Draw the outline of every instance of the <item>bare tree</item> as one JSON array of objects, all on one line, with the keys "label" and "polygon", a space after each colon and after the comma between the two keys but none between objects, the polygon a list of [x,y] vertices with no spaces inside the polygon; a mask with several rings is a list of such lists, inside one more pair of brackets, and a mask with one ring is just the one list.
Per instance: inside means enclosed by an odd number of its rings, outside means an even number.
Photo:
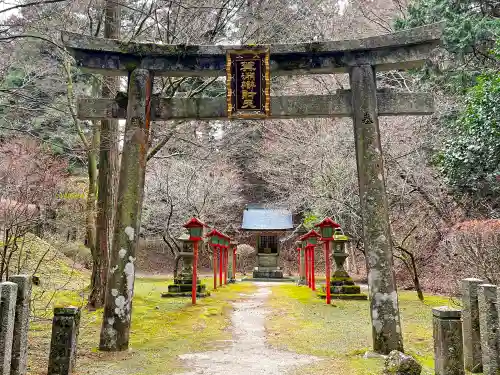
[{"label": "bare tree", "polygon": [[[0,256],[0,279],[7,279],[11,271],[20,272],[30,254],[23,252],[25,243],[25,236],[30,232],[42,237],[44,226],[48,219],[44,214],[55,204],[57,192],[61,185],[61,178],[65,173],[65,163],[61,162],[60,158],[55,158],[37,143],[19,139],[14,139],[8,143],[0,143],[0,227],[2,235],[2,248]],[[32,155],[37,155],[36,159]]]}]

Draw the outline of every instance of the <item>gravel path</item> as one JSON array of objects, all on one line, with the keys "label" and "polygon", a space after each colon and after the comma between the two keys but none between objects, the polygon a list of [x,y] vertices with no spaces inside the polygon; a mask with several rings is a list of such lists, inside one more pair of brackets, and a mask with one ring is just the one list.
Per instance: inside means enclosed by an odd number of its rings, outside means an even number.
[{"label": "gravel path", "polygon": [[269,286],[276,283],[258,283],[258,291],[245,300],[233,304],[234,310],[232,315],[233,341],[228,342],[227,348],[220,350],[202,353],[196,353],[181,355],[180,358],[191,371],[182,375],[194,375],[198,374],[209,375],[231,374],[240,375],[282,375],[297,367],[321,360],[316,357],[277,350],[266,345],[265,328],[265,319],[268,312],[264,308],[265,302],[271,293]]}]

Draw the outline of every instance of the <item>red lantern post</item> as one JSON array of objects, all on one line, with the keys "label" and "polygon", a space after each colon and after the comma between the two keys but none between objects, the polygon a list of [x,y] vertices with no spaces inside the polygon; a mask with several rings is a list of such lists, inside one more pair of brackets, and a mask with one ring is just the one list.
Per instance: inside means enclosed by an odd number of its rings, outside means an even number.
[{"label": "red lantern post", "polygon": [[224,282],[227,286],[228,282],[228,275],[229,265],[228,267],[229,261],[229,248],[230,247],[226,246],[225,251],[225,273]]},{"label": "red lantern post", "polygon": [[218,250],[218,246],[216,245],[214,245],[213,250],[213,268],[214,276],[213,274],[214,289],[217,289],[217,264]]},{"label": "red lantern post", "polygon": [[308,249],[306,245],[306,241],[301,239],[303,238],[301,236],[300,239],[302,242],[302,246],[304,250],[304,255],[305,271],[306,286],[310,287],[310,282],[309,274],[310,276],[309,263],[309,253]]},{"label": "red lantern post", "polygon": [[298,266],[298,275],[300,279],[301,273],[301,248],[299,245],[297,248],[297,258],[298,264],[297,262]]},{"label": "red lantern post", "polygon": [[326,303],[331,305],[331,299],[330,276],[331,269],[330,262],[330,243],[334,238],[334,232],[335,228],[340,228],[340,225],[334,222],[331,218],[328,217],[315,226],[320,228],[321,235],[321,239],[324,243],[325,261],[326,291]]},{"label": "red lantern post", "polygon": [[233,248],[233,260],[232,258],[233,263],[232,270],[233,268],[232,277],[235,281],[236,279],[236,260],[237,244],[235,244]]},{"label": "red lantern post", "polygon": [[305,246],[306,262],[306,271],[307,275],[308,285],[313,290],[315,290],[315,286],[314,263],[314,249],[317,244],[317,240],[320,236],[316,231],[312,230],[303,235],[300,239]]},{"label": "red lantern post", "polygon": [[229,253],[230,237],[229,237],[226,235],[224,235],[224,246],[225,244],[224,251],[224,284],[227,285],[228,283],[228,274],[229,266],[228,268],[229,262]]},{"label": "red lantern post", "polygon": [[214,286],[214,290],[217,289],[217,261],[219,242],[219,232],[214,229],[205,235],[210,238],[210,246],[212,247],[213,253],[213,270]]},{"label": "red lantern post", "polygon": [[311,258],[312,276],[312,283],[311,281],[313,291],[316,291],[315,284],[315,247],[314,245],[310,245],[311,247]]},{"label": "red lantern post", "polygon": [[310,287],[311,287],[310,278],[311,271],[310,268],[310,263],[309,259],[310,253],[309,249],[306,245],[305,250],[306,258],[307,276],[307,286]]},{"label": "red lantern post", "polygon": [[224,237],[223,241],[224,245],[223,246],[223,284],[226,285],[227,283],[227,249],[226,240]]},{"label": "red lantern post", "polygon": [[[219,245],[219,286],[222,286],[223,284],[223,246],[221,245]],[[223,240],[222,237],[219,237],[220,244]]]},{"label": "red lantern post", "polygon": [[227,245],[225,249],[225,260],[226,264],[225,271],[225,282],[226,286],[228,284],[228,280],[229,264],[229,245]]},{"label": "red lantern post", "polygon": [[197,219],[193,217],[188,222],[184,224],[184,228],[187,228],[189,232],[189,240],[193,242],[193,262],[192,296],[192,305],[196,304],[197,290],[197,282],[198,280],[197,275],[198,253],[198,242],[202,239],[203,229],[206,225]]}]

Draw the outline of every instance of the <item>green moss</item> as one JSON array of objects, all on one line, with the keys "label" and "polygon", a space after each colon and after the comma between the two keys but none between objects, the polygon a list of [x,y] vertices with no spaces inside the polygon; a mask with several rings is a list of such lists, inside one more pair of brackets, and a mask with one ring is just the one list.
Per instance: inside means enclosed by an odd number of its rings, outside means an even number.
[{"label": "green moss", "polygon": [[342,289],[342,293],[340,294],[358,294],[362,291],[361,290],[360,286],[356,285],[345,285],[341,287]]},{"label": "green moss", "polygon": [[[324,300],[317,298],[315,293],[308,288],[301,288],[291,285],[275,287],[269,303],[272,313],[267,321],[270,344],[279,348],[319,356],[326,359],[311,367],[309,374],[337,374],[363,375],[380,374],[383,366],[383,359],[363,359],[364,351],[370,350],[372,342],[369,304],[365,301],[332,300],[332,306],[326,305]],[[413,355],[423,366],[423,374],[433,374],[433,348],[431,307],[451,304],[451,300],[445,297],[426,295],[425,303],[420,302],[414,293],[404,291],[399,293],[400,309],[405,350],[409,354]]]},{"label": "green moss", "polygon": [[[166,292],[172,279],[152,277],[136,279],[133,306],[132,323],[130,337],[130,351],[119,353],[104,353],[97,350],[102,313],[102,309],[92,312],[83,309],[78,348],[79,354],[77,365],[81,371],[96,373],[101,369],[109,373],[126,373],[131,375],[148,374],[168,374],[183,370],[181,365],[176,356],[184,353],[211,350],[223,340],[231,339],[231,333],[228,329],[230,322],[229,315],[232,309],[231,302],[242,298],[241,294],[252,293],[256,290],[256,285],[249,283],[234,284],[212,291],[210,297],[197,300],[197,305],[191,306],[191,297],[165,299],[161,297],[161,293]],[[35,348],[30,359],[33,370],[45,370],[47,352],[50,341],[51,320],[31,324],[30,343]],[[65,304],[85,303],[84,299],[77,300],[74,292],[59,294],[58,303]],[[205,278],[201,280],[208,286],[213,286],[213,279]]]},{"label": "green moss", "polygon": [[[348,300],[367,300],[368,298],[366,294],[358,293],[344,294],[346,293],[331,293],[331,299]],[[324,291],[317,293],[317,296],[322,299],[326,299],[326,295]]]},{"label": "green moss", "polygon": [[193,45],[177,44],[179,45],[159,45],[147,43],[123,43],[119,45],[119,47],[121,52],[127,54],[143,56],[160,55],[158,54],[165,55],[172,54],[172,55],[195,54],[199,53],[199,46]]},{"label": "green moss", "polygon": [[335,276],[335,275],[331,277],[330,282],[331,284],[338,283],[353,282],[353,280],[351,277],[347,276]]},{"label": "green moss", "polygon": [[306,47],[306,51],[311,53],[320,52],[322,51],[322,43],[318,42],[310,42],[312,43],[308,43],[305,47]]},{"label": "green moss", "polygon": [[125,67],[127,71],[131,72],[137,68],[138,67],[138,63],[134,61],[135,62],[129,62],[125,64]]}]

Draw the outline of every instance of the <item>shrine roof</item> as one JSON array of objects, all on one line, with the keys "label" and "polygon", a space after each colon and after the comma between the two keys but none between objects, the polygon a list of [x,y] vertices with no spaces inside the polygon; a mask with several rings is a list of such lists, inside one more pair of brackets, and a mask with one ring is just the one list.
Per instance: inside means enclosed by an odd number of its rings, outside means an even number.
[{"label": "shrine roof", "polygon": [[273,208],[254,206],[248,206],[243,213],[243,220],[241,228],[243,230],[252,230],[256,231],[263,230],[293,230],[293,225],[292,214],[289,210],[281,208]]}]

